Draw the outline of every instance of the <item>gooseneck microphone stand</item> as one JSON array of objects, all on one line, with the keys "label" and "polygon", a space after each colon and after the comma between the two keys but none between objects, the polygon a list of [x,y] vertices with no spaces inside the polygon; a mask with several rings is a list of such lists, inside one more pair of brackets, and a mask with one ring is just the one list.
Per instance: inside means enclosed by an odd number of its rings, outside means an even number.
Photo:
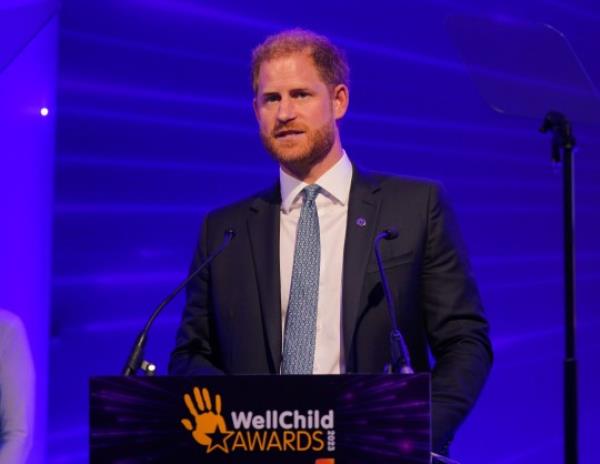
[{"label": "gooseneck microphone stand", "polygon": [[562,163],[563,183],[563,230],[564,252],[564,276],[565,336],[564,383],[564,442],[565,464],[578,464],[578,408],[576,342],[575,283],[574,221],[574,186],[573,163],[573,149],[576,143],[569,120],[561,113],[552,111],[547,113],[540,129],[541,133],[552,132],[551,146],[553,163]]},{"label": "gooseneck microphone stand", "polygon": [[[402,334],[399,329],[391,291],[390,290],[381,255],[380,244],[381,240],[393,240],[397,238],[399,234],[396,228],[389,228],[379,233],[374,242],[374,249],[380,276],[391,322],[390,342],[391,362],[385,366],[385,372],[389,374],[413,374],[414,372],[411,365],[409,352]],[[432,463],[447,464],[459,464],[458,462],[447,457],[431,452]]]},{"label": "gooseneck microphone stand", "polygon": [[122,373],[123,376],[135,376],[140,369],[146,374],[150,376],[155,374],[156,366],[148,361],[143,360],[143,356],[148,334],[151,327],[154,321],[166,305],[168,305],[175,297],[196,275],[210,264],[230,243],[235,236],[235,232],[232,228],[225,232],[224,239],[219,247],[208,257],[204,260],[200,266],[186,277],[173,292],[164,299],[154,311],[143,329],[138,336],[126,363]]},{"label": "gooseneck microphone stand", "polygon": [[385,372],[390,373],[413,374],[414,372],[411,365],[409,352],[402,334],[399,329],[393,301],[386,274],[383,265],[380,248],[380,244],[381,240],[395,240],[399,235],[396,229],[390,228],[379,233],[376,238],[374,244],[374,249],[380,276],[386,301],[391,323],[390,344],[391,362],[385,366]]}]

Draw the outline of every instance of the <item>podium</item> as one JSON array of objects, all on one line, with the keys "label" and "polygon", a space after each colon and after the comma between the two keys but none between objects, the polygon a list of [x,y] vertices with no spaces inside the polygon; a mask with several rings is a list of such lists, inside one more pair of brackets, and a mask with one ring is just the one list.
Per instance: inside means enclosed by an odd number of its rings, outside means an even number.
[{"label": "podium", "polygon": [[279,376],[274,375],[175,377],[99,377],[90,379],[90,463],[143,463],[328,464],[362,464],[375,463],[414,464],[431,462],[430,374],[410,375],[325,375]]}]

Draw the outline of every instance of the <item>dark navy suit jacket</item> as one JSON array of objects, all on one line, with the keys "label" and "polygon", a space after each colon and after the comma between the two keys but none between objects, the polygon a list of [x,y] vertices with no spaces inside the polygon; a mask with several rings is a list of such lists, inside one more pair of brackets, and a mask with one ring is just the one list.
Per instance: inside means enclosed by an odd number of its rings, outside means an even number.
[{"label": "dark navy suit jacket", "polygon": [[[373,251],[373,242],[378,232],[394,226],[399,232],[398,239],[382,242],[382,253],[395,304],[398,323],[405,337],[415,372],[432,371],[432,423],[434,451],[443,452],[474,403],[484,383],[492,362],[492,352],[479,295],[453,214],[439,185],[430,181],[361,172],[355,168],[350,193],[344,257],[342,308],[343,355],[348,373],[381,373],[390,358],[389,341],[390,321]],[[192,267],[197,267],[208,254],[219,246],[227,229],[234,229],[237,235],[228,248],[188,286],[187,301],[169,368],[172,375],[201,375],[209,373],[246,374],[279,373],[282,348],[279,248],[280,193],[278,184],[273,188],[208,214],[204,221]],[[430,353],[435,361],[432,369]]]}]

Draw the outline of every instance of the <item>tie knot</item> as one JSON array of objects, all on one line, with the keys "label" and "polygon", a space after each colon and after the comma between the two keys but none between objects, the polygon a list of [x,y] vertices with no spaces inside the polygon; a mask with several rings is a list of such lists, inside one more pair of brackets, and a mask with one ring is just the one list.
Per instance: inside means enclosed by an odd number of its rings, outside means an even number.
[{"label": "tie knot", "polygon": [[317,184],[311,184],[313,185],[309,185],[303,189],[304,197],[305,197],[305,201],[314,201],[321,189],[321,187]]}]

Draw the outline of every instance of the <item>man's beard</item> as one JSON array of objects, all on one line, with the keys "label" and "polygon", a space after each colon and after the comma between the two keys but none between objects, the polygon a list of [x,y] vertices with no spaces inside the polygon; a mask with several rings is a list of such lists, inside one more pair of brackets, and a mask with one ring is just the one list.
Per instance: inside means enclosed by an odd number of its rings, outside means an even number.
[{"label": "man's beard", "polygon": [[[316,130],[304,132],[303,136],[306,140],[301,143],[289,148],[280,145],[273,134],[266,135],[261,131],[260,136],[265,149],[271,154],[276,161],[294,171],[306,172],[313,166],[325,158],[332,148],[335,142],[335,123],[329,122]],[[303,128],[292,127],[284,129],[297,129],[302,130]]]}]

